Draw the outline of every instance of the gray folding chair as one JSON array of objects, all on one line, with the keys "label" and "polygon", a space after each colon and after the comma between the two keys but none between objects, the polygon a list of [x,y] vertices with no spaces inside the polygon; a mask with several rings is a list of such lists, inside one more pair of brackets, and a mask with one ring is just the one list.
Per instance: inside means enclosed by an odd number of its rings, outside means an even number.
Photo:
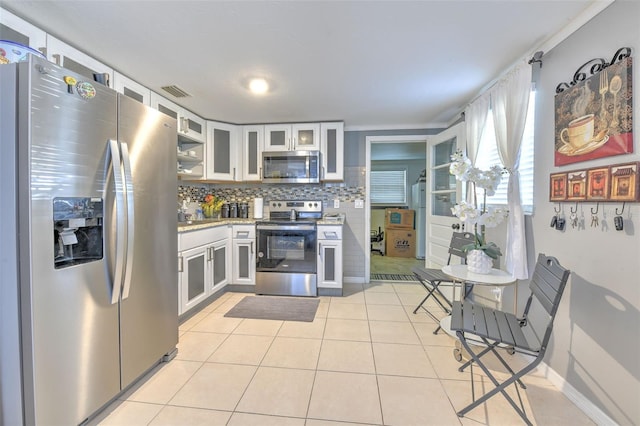
[{"label": "gray folding chair", "polygon": [[[418,267],[411,268],[418,281],[426,289],[427,294],[413,312],[415,315],[421,307],[437,324],[441,320],[427,309],[425,304],[430,297],[444,310],[447,315],[451,312],[452,302],[443,294],[439,287],[442,286],[452,286],[453,282],[452,278],[442,272],[441,269]],[[449,247],[447,265],[451,263],[453,255],[460,258],[461,263],[466,263],[466,252],[461,248],[474,242],[474,234],[467,232],[454,232]],[[434,335],[439,331],[440,325],[434,331]]]},{"label": "gray folding chair", "polygon": [[[518,318],[513,314],[481,306],[467,300],[454,302],[452,308],[451,329],[455,331],[462,345],[472,358],[460,367],[458,371],[462,371],[468,366],[477,364],[496,387],[461,410],[457,414],[461,417],[499,392],[503,394],[510,404],[527,424],[532,425],[525,413],[518,387],[515,386],[520,404],[519,407],[505,391],[506,387],[517,382],[522,388],[526,388],[520,378],[531,371],[543,360],[551,334],[554,320],[570,271],[562,267],[556,258],[540,254],[529,286],[531,291],[522,317]],[[516,372],[512,369],[496,349],[500,345],[513,348],[513,351],[535,357],[532,361]],[[480,357],[492,352],[511,375],[508,379],[500,383],[483,362]],[[472,342],[482,341],[486,347],[482,348],[475,346],[477,353],[472,348]],[[473,372],[471,375],[473,388]]]}]

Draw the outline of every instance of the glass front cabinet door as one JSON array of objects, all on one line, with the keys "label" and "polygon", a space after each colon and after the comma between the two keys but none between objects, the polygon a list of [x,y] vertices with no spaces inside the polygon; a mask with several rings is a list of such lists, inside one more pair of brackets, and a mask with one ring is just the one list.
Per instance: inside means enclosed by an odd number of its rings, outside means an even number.
[{"label": "glass front cabinet door", "polygon": [[229,239],[224,239],[216,242],[211,245],[211,254],[210,260],[212,271],[212,279],[210,287],[210,294],[220,289],[229,282],[230,272],[229,263],[230,258],[229,256]]},{"label": "glass front cabinet door", "polygon": [[327,123],[321,123],[320,133],[321,139],[322,170],[321,177],[324,181],[344,181],[344,122],[329,122]]},{"label": "glass front cabinet door", "polygon": [[179,257],[179,287],[181,291],[179,296],[180,304],[179,314],[183,314],[204,300],[207,296],[207,288],[210,284],[210,246],[203,246],[183,251]]},{"label": "glass front cabinet door", "polygon": [[255,285],[256,262],[255,245],[255,225],[234,225],[232,230],[233,236],[232,240],[233,248],[233,261],[232,284]]},{"label": "glass front cabinet door", "polygon": [[205,161],[207,169],[206,175],[207,179],[225,181],[231,181],[242,180],[242,174],[237,162],[239,156],[237,151],[239,147],[238,140],[239,126],[210,121],[207,124],[209,134],[207,140],[206,161]]},{"label": "glass front cabinet door", "polygon": [[342,226],[319,226],[317,232],[317,249],[318,261],[317,265],[318,281],[318,288],[332,289],[341,291],[343,283],[343,257]]},{"label": "glass front cabinet door", "polygon": [[243,181],[260,181],[262,178],[262,154],[264,143],[264,126],[262,125],[243,126],[243,142],[242,147],[243,151],[242,155],[243,161],[242,167],[243,171]]}]

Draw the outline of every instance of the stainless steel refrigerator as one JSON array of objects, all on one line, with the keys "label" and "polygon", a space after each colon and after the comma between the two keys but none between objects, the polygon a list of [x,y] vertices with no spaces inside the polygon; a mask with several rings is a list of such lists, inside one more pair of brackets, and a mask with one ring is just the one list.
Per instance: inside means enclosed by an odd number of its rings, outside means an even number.
[{"label": "stainless steel refrigerator", "polygon": [[0,343],[2,416],[0,424],[70,425],[82,423],[160,361],[175,355],[178,333],[177,218],[175,212],[177,186],[176,167],[176,120],[95,82],[33,56],[28,62],[0,66],[1,103],[0,207],[0,231],[4,237],[0,257],[2,286]]},{"label": "stainless steel refrigerator", "polygon": [[426,237],[426,185],[425,181],[420,181],[412,185],[412,189],[411,208],[415,210],[416,247],[416,259],[425,259]]}]

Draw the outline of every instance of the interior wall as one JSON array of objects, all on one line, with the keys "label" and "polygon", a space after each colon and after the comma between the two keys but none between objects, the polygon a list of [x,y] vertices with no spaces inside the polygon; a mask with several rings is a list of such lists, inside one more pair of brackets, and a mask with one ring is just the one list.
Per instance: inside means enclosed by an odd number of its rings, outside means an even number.
[{"label": "interior wall", "polygon": [[[570,385],[618,424],[640,424],[640,356],[640,341],[638,331],[640,323],[640,261],[640,206],[636,203],[627,203],[624,214],[624,231],[616,231],[612,223],[616,208],[621,209],[621,203],[600,203],[600,227],[591,227],[591,209],[596,207],[595,203],[579,203],[577,214],[587,222],[583,228],[566,227],[563,233],[548,226],[558,204],[549,203],[549,173],[558,172],[640,160],[638,141],[640,66],[637,62],[633,65],[633,119],[635,123],[634,153],[605,158],[559,167],[554,167],[554,108],[555,88],[559,83],[571,81],[577,69],[591,58],[603,58],[609,62],[619,47],[631,47],[635,63],[640,45],[640,2],[616,1],[601,13],[543,57],[543,66],[538,73],[535,142],[535,214],[532,218],[529,246],[530,258],[539,253],[556,256],[563,265],[572,271],[555,323],[551,345],[544,361]],[[564,203],[563,207],[567,217],[572,203]]]},{"label": "interior wall", "polygon": [[[410,208],[412,201],[411,199],[412,195],[411,187],[415,183],[426,166],[426,159],[421,159],[419,160],[411,160],[407,161],[393,160],[383,161],[383,160],[371,162],[371,170],[398,170],[401,168],[406,167],[407,171],[407,202],[406,206],[389,206],[387,207]],[[386,207],[371,206],[370,226],[371,230],[377,230],[379,227],[384,230],[384,222],[385,218],[384,212]],[[426,152],[426,144],[425,146],[425,154]]]}]

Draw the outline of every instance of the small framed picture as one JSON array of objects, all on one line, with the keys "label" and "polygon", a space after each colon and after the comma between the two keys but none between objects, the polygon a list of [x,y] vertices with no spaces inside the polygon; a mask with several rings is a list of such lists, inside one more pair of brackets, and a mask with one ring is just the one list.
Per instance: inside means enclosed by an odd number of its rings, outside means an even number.
[{"label": "small framed picture", "polygon": [[587,174],[586,170],[567,172],[567,200],[586,200],[586,188]]},{"label": "small framed picture", "polygon": [[550,174],[550,201],[562,201],[566,200],[567,196],[567,173],[559,173],[555,174]]},{"label": "small framed picture", "polygon": [[634,163],[611,166],[611,194],[610,199],[614,201],[640,201],[638,186],[638,168],[640,163],[636,162]]},{"label": "small framed picture", "polygon": [[589,169],[587,172],[587,199],[590,200],[601,201],[608,200],[609,196],[609,167],[604,167],[600,168]]}]

